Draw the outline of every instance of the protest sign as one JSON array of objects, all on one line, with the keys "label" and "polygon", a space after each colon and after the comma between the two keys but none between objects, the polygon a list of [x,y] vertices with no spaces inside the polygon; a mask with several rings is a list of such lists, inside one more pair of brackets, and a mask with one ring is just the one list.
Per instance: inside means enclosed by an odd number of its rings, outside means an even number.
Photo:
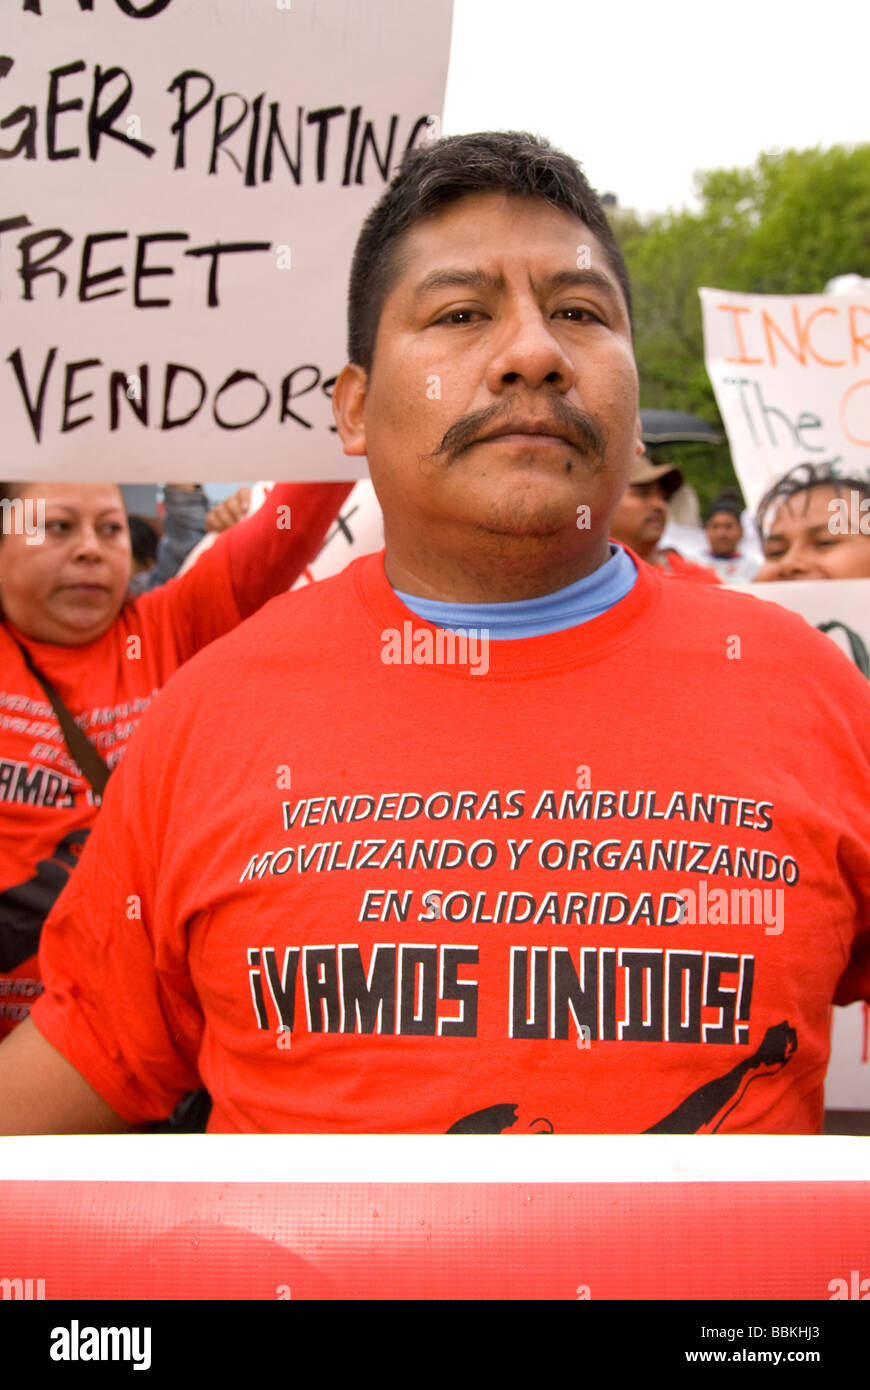
[{"label": "protest sign", "polygon": [[[827,634],[870,680],[870,579],[837,581],[764,583],[731,588],[777,603],[802,616],[812,625]],[[870,1005],[859,1002],[834,1010],[831,1057],[826,1082],[826,1105],[827,1109],[870,1110]]]},{"label": "protest sign", "polygon": [[706,364],[727,433],[734,465],[748,506],[753,510],[767,488],[795,465],[806,462],[834,462],[840,475],[870,475],[870,298],[869,294],[772,296],[744,294],[701,288]]},{"label": "protest sign", "polygon": [[337,479],[365,476],[365,461],[343,456],[329,405],[333,381],[346,359],[346,292],[352,250],[363,219],[388,184],[406,150],[439,134],[451,32],[452,0],[409,6],[401,0],[154,0],[8,0],[0,78],[0,139],[4,192],[0,220],[0,410],[4,475],[24,479],[196,481],[264,477]]},{"label": "protest sign", "polygon": [[[384,546],[383,516],[371,480],[362,478],[355,486],[343,504],[318,553],[291,587],[298,589],[340,573],[352,561],[364,555],[382,550]],[[218,539],[219,532],[209,531],[186,557],[178,573],[184,574],[197,562],[201,554]],[[252,487],[248,515],[259,509],[274,484],[259,482]]]},{"label": "protest sign", "polygon": [[383,516],[371,481],[367,479],[359,481],[344,503],[318,554],[292,587],[300,588],[339,573],[354,560],[363,555],[382,550],[384,546]]}]

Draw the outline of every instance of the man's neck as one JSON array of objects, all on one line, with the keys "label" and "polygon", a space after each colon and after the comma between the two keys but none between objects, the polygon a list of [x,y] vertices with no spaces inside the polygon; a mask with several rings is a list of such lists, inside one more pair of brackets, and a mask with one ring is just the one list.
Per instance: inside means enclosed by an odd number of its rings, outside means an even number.
[{"label": "man's neck", "polygon": [[581,554],[543,557],[506,551],[495,555],[490,551],[486,557],[473,553],[461,557],[436,555],[422,546],[408,557],[391,546],[387,537],[385,571],[391,586],[397,591],[427,599],[450,603],[490,603],[513,602],[540,597],[563,589],[595,572],[611,557],[606,536],[595,547]]}]

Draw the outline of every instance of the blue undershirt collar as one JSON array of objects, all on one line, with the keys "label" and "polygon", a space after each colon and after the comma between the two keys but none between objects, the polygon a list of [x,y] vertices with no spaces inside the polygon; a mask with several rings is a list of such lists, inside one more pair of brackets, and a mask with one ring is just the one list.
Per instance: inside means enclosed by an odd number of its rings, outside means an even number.
[{"label": "blue undershirt collar", "polygon": [[461,604],[430,600],[396,590],[397,597],[416,615],[435,626],[450,630],[486,631],[492,640],[504,640],[538,636],[569,629],[603,614],[627,595],[635,583],[637,571],[633,561],[624,549],[611,543],[609,559],[590,575],[553,593],[532,599],[490,604]]}]

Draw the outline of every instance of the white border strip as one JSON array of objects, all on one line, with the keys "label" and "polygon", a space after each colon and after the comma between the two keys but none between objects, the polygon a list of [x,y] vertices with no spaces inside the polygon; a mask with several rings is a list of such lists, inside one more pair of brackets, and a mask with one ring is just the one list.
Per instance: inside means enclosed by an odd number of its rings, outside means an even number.
[{"label": "white border strip", "polygon": [[310,1183],[490,1183],[805,1182],[870,1182],[870,1137],[714,1136],[533,1136],[110,1135],[0,1138],[0,1182],[19,1181]]}]

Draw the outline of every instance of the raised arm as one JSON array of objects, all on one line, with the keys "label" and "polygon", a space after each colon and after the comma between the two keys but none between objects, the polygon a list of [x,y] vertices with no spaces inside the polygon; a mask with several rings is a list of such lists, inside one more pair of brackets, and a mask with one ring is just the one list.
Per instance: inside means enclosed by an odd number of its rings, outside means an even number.
[{"label": "raised arm", "polygon": [[242,617],[248,617],[270,598],[288,589],[316,556],[342,504],[353,488],[354,483],[300,484],[279,483],[268,493],[262,506],[250,517],[229,529],[212,550],[225,543],[229,548],[234,592]]},{"label": "raised arm", "polygon": [[30,1019],[25,1019],[0,1046],[0,1134],[19,1135],[128,1132],[135,1127],[117,1115],[73,1066],[49,1043],[44,1039]]},{"label": "raised arm", "polygon": [[343,502],[353,487],[353,483],[276,484],[256,513],[224,531],[187,572],[134,600],[144,632],[173,632],[179,661],[183,661],[251,615],[271,598],[287,590],[316,556]]}]

